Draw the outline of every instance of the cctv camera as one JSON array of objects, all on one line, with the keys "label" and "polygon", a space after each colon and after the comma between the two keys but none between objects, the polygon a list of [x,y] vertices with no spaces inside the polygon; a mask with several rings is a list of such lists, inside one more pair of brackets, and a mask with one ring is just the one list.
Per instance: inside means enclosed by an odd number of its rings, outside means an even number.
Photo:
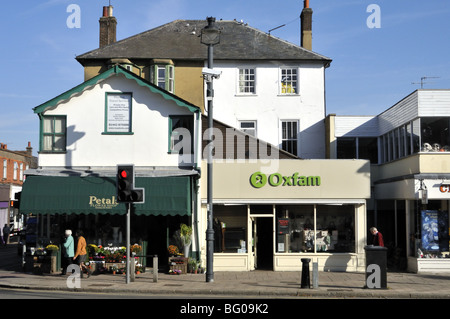
[{"label": "cctv camera", "polygon": [[219,78],[222,72],[214,69],[208,68],[203,68],[202,70],[202,74],[208,76],[214,77],[215,78]]}]

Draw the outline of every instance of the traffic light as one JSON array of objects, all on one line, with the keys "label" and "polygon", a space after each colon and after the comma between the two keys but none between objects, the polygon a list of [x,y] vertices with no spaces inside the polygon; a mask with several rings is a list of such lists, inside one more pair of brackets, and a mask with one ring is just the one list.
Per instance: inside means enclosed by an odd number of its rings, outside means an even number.
[{"label": "traffic light", "polygon": [[134,189],[134,165],[118,165],[117,170],[117,180],[116,184],[117,188],[117,201],[123,203],[144,202],[144,189]]},{"label": "traffic light", "polygon": [[20,204],[21,192],[17,192],[16,194],[15,192],[15,199],[10,201],[10,207],[20,209]]}]

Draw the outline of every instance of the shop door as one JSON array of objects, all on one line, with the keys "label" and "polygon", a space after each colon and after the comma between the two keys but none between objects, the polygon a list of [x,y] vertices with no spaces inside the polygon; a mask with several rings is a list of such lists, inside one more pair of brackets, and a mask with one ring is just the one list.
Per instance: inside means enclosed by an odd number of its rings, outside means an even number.
[{"label": "shop door", "polygon": [[253,253],[255,269],[264,270],[273,270],[273,216],[266,216],[262,217],[252,217],[253,235]]}]

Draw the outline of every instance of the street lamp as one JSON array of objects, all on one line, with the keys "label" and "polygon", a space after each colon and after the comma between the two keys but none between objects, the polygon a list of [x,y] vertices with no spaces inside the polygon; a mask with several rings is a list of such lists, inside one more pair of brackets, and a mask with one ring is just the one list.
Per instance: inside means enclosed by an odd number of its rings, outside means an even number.
[{"label": "street lamp", "polygon": [[220,31],[215,24],[215,18],[211,17],[207,18],[208,25],[203,28],[201,34],[201,43],[208,46],[208,62],[206,71],[202,71],[207,82],[208,120],[208,140],[207,177],[207,228],[206,235],[207,247],[206,278],[206,282],[214,282],[213,264],[214,244],[213,213],[212,179],[213,170],[212,163],[212,153],[213,147],[212,143],[213,129],[213,78],[217,77],[212,70],[213,70],[213,46],[220,42]]}]

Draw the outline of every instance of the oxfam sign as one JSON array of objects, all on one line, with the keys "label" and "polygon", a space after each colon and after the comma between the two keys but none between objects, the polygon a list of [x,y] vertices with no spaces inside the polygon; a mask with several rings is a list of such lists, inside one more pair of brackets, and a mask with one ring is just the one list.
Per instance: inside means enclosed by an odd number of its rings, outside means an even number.
[{"label": "oxfam sign", "polygon": [[250,183],[253,187],[258,188],[262,188],[267,184],[273,187],[284,186],[320,186],[321,182],[320,176],[300,176],[298,172],[291,175],[285,176],[279,173],[275,173],[268,175],[260,172],[256,172],[251,175],[250,179]]}]

